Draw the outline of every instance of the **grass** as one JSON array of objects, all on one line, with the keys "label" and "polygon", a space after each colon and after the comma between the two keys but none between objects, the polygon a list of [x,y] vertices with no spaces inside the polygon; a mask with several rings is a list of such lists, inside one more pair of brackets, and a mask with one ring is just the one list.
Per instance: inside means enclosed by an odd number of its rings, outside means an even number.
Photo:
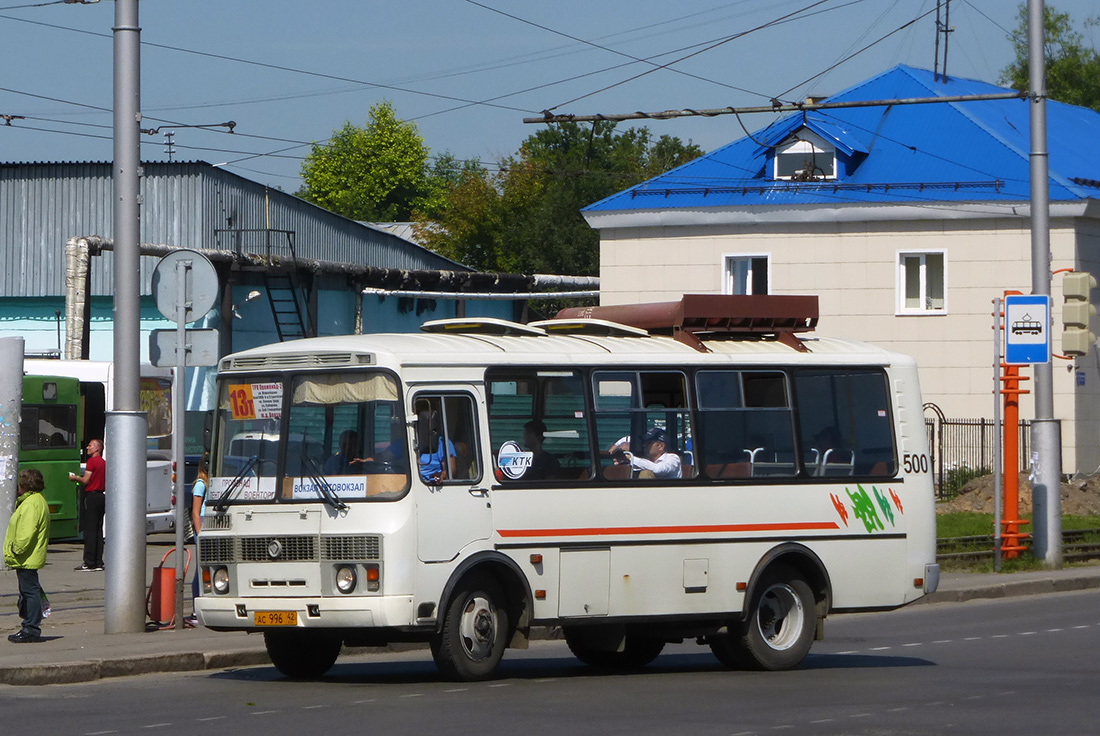
[{"label": "grass", "polygon": [[[941,540],[964,537],[991,537],[994,527],[992,514],[972,512],[937,514],[937,538]],[[946,559],[940,562],[944,570],[980,572],[993,572],[992,554],[985,559]],[[1018,558],[1002,561],[1001,572],[1013,572],[1042,569],[1044,564],[1028,551],[1024,551]],[[1062,519],[1063,531],[1090,529],[1100,529],[1100,516],[1086,516],[1064,515]],[[945,552],[959,552],[989,550],[991,546],[987,540],[961,541],[941,550]],[[1100,535],[1090,535],[1081,540],[1085,542],[1100,542]],[[1021,531],[1031,532],[1030,524],[1021,525]]]}]

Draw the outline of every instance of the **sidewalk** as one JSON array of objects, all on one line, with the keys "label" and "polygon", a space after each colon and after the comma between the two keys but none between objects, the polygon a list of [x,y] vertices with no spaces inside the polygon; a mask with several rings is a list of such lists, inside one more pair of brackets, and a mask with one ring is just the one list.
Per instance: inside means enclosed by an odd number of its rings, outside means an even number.
[{"label": "sidewalk", "polygon": [[[81,561],[81,545],[70,543],[51,544],[47,564],[40,574],[52,606],[52,615],[43,622],[44,643],[14,644],[6,641],[6,635],[19,629],[19,618],[16,612],[17,584],[13,570],[0,573],[0,673],[0,685],[35,685],[84,682],[101,678],[160,672],[188,671],[268,664],[261,634],[211,632],[203,627],[142,633],[105,635],[104,630],[104,572],[74,572]],[[998,574],[947,573],[942,576],[938,592],[918,603],[940,603],[1100,588],[1100,565],[1070,567],[1062,570]],[[147,543],[146,590],[165,553],[175,545],[172,534],[151,535]],[[191,613],[189,577],[186,589],[185,614]],[[174,555],[167,562],[174,566]]]}]

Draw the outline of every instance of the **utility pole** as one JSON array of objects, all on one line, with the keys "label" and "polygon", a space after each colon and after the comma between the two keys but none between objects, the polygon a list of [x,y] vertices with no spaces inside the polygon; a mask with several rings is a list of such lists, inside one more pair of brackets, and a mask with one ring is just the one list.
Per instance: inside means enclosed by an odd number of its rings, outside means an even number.
[{"label": "utility pole", "polygon": [[[0,337],[0,486],[0,540],[3,540],[9,522],[16,505],[17,496],[22,400],[23,360],[25,346],[23,337]],[[8,569],[0,557],[0,570]]]},{"label": "utility pole", "polygon": [[[1034,365],[1035,417],[1031,427],[1033,499],[1033,553],[1048,567],[1061,568],[1063,563],[1061,528],[1061,445],[1060,422],[1054,418],[1053,383],[1053,365],[1049,363]],[[1030,136],[1031,142],[1030,162],[1032,294],[1049,296],[1051,292],[1051,257],[1049,231],[1049,170],[1046,115],[1044,0],[1028,0],[1029,33]]]},{"label": "utility pole", "polygon": [[105,604],[105,634],[143,632],[145,619],[144,605],[146,550],[145,523],[147,418],[140,405],[140,46],[140,28],[138,24],[138,0],[116,0],[114,30],[114,150],[113,171],[114,193],[114,307],[113,316],[114,406],[106,418],[106,511],[109,533],[106,539]]}]

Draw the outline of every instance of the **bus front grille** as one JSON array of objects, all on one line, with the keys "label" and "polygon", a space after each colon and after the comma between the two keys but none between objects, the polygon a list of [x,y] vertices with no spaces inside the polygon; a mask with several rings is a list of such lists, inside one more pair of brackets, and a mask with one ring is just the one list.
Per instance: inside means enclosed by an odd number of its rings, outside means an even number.
[{"label": "bus front grille", "polygon": [[317,538],[313,536],[266,536],[262,537],[240,537],[240,562],[260,562],[273,561],[288,562],[317,561]]},{"label": "bus front grille", "polygon": [[291,535],[244,537],[218,536],[212,535],[199,535],[199,557],[202,565],[241,563],[340,561],[344,562],[375,561],[382,559],[380,535],[295,536]]},{"label": "bus front grille", "polygon": [[324,548],[324,559],[339,561],[368,561],[381,559],[381,539],[377,536],[349,536],[330,536],[322,537]]}]

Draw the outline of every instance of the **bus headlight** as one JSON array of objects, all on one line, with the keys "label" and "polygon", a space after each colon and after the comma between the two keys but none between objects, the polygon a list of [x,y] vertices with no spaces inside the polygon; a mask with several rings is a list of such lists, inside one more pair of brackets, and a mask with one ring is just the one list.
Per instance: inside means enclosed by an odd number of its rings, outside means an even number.
[{"label": "bus headlight", "polygon": [[224,567],[219,567],[213,572],[212,581],[213,590],[220,595],[229,592],[230,582],[228,570]]},{"label": "bus headlight", "polygon": [[356,573],[354,567],[345,565],[338,568],[336,574],[336,585],[338,590],[342,593],[347,594],[352,592],[355,588],[357,580]]}]

